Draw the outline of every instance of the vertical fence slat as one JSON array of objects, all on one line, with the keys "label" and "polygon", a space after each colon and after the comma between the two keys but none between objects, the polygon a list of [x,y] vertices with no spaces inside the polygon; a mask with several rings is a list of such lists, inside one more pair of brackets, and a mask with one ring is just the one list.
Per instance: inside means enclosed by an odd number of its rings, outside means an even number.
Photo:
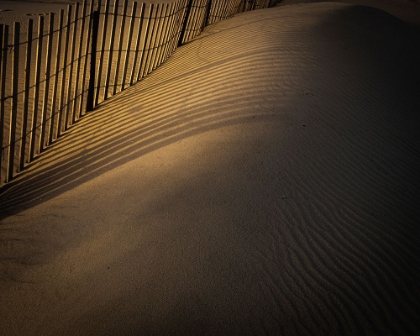
[{"label": "vertical fence slat", "polygon": [[[49,28],[47,37],[46,50],[46,55],[45,60],[46,64],[44,93],[42,106],[41,119],[39,142],[38,147],[40,152],[42,152],[46,145],[45,142],[45,138],[49,136],[48,131],[47,122],[50,118],[51,113],[51,104],[49,109],[50,97],[50,87],[52,56],[52,52],[54,27],[54,23],[55,17],[54,13],[50,13],[50,17]],[[50,113],[47,112],[50,110]]]},{"label": "vertical fence slat", "polygon": [[43,42],[43,36],[44,17],[40,15],[38,23],[38,33],[37,37],[38,41],[35,58],[35,73],[34,88],[33,109],[32,126],[31,130],[30,145],[31,150],[30,155],[30,160],[32,161],[36,154],[37,149],[36,146],[36,138],[38,126],[37,123],[39,111],[39,105],[40,85],[41,65],[41,61]]},{"label": "vertical fence slat", "polygon": [[143,78],[149,74],[149,66],[151,58],[151,56],[154,50],[154,45],[156,38],[156,28],[158,25],[157,23],[159,19],[160,15],[161,4],[157,4],[156,6],[156,10],[153,19],[153,21],[150,33],[149,42],[146,51],[146,56],[142,73],[141,77]]},{"label": "vertical fence slat", "polygon": [[73,114],[72,125],[80,118],[80,111],[79,102],[81,98],[81,93],[79,92],[80,88],[80,78],[82,59],[83,49],[85,45],[83,44],[86,40],[85,36],[86,36],[85,32],[86,12],[87,8],[85,0],[84,0],[82,4],[82,12],[80,32],[80,41],[77,58],[75,61],[77,62],[76,73],[75,85],[74,92],[74,98],[72,116]]},{"label": "vertical fence slat", "polygon": [[[141,71],[143,63],[144,56],[146,52],[146,50],[145,50],[148,38],[148,36],[150,28],[150,24],[154,6],[154,4],[150,4],[149,7],[149,14],[146,23],[146,27],[144,37],[143,46],[141,49],[141,57],[139,63],[138,73],[137,76],[136,81],[138,81],[142,78],[141,75]],[[140,30],[139,35],[141,32]]]},{"label": "vertical fence slat", "polygon": [[3,184],[2,172],[3,144],[3,138],[4,116],[4,103],[5,95],[3,91],[3,81],[5,80],[3,70],[3,63],[4,59],[3,54],[3,49],[7,49],[6,48],[3,43],[4,39],[4,25],[0,23],[0,189]]},{"label": "vertical fence slat", "polygon": [[[103,16],[104,16],[103,24],[102,29],[102,33],[101,48],[99,48],[100,53],[100,59],[97,80],[96,91],[96,95],[94,105],[97,106],[99,102],[99,98],[100,92],[103,67],[104,61],[106,38],[108,17],[109,13],[109,1],[111,0],[105,0],[105,7]],[[98,10],[100,10],[101,2],[102,1],[98,1]]]},{"label": "vertical fence slat", "polygon": [[137,2],[133,2],[131,15],[129,25],[128,39],[126,48],[126,52],[125,57],[123,63],[123,68],[122,83],[121,87],[123,91],[124,90],[126,85],[129,59],[131,45],[132,43],[134,28],[136,11],[137,7]]},{"label": "vertical fence slat", "polygon": [[59,81],[59,77],[61,60],[61,55],[62,35],[64,19],[64,10],[60,10],[58,27],[56,43],[56,49],[55,56],[56,60],[55,67],[55,75],[53,88],[52,95],[51,120],[50,124],[49,139],[49,144],[53,143],[53,141],[57,138],[58,134],[58,127],[57,120],[59,120],[59,112],[55,110],[60,109],[60,103],[58,99],[57,93],[61,91],[61,86],[58,85],[63,81]]},{"label": "vertical fence slat", "polygon": [[201,0],[196,8],[195,15],[193,21],[193,27],[190,36],[189,40],[199,35],[203,26],[205,7],[206,7],[204,3],[205,0]]},{"label": "vertical fence slat", "polygon": [[113,68],[113,64],[114,45],[116,29],[118,12],[119,0],[114,0],[114,12],[110,15],[112,15],[112,19],[111,34],[109,41],[108,67],[107,71],[105,73],[105,85],[104,100],[108,99],[108,94],[110,82],[111,74]]},{"label": "vertical fence slat", "polygon": [[118,35],[119,37],[119,42],[117,50],[118,55],[117,59],[117,63],[114,80],[113,91],[113,95],[115,95],[117,91],[117,86],[120,86],[118,79],[119,79],[120,75],[121,59],[123,44],[124,39],[125,25],[127,13],[128,4],[128,0],[124,0],[123,8],[122,21],[120,26],[120,30]]},{"label": "vertical fence slat", "polygon": [[[93,100],[86,99],[86,113],[92,110],[94,106],[93,104],[94,90],[96,67],[97,41],[98,28],[96,31],[96,38],[97,39],[93,40],[91,35],[93,34],[94,24],[93,25],[94,17],[94,6],[93,1],[90,1],[89,15],[86,19],[88,20],[88,29],[86,29],[86,34],[87,36],[85,48],[85,59],[83,72],[82,85],[82,92],[80,100],[80,116],[82,116],[83,110],[83,104],[85,93],[86,91],[88,96]],[[90,77],[87,86],[85,88],[87,79],[88,72],[93,73],[92,77],[93,85],[92,91],[89,91],[90,87]],[[96,27],[99,27],[99,10],[95,15],[95,19],[97,23]],[[92,60],[93,56],[95,59],[92,67]],[[89,63],[88,62],[88,58],[90,52]],[[88,109],[88,103],[90,104]]]},{"label": "vertical fence slat", "polygon": [[65,99],[65,94],[67,90],[67,86],[69,85],[68,80],[67,71],[68,63],[71,62],[69,54],[70,27],[71,23],[72,11],[72,7],[73,6],[69,5],[67,11],[66,34],[64,49],[64,62],[62,72],[61,90],[59,98],[59,103],[58,107],[59,111],[58,136],[59,138],[62,134],[63,130],[65,130],[65,125],[67,118],[65,111],[68,103]]},{"label": "vertical fence slat", "polygon": [[176,19],[176,33],[172,41],[171,49],[172,53],[178,46],[178,42],[179,42],[182,30],[182,26],[184,21],[185,12],[188,0],[184,0],[183,4],[180,1],[180,7],[177,14]]},{"label": "vertical fence slat", "polygon": [[73,75],[75,59],[75,54],[77,38],[77,32],[79,9],[79,4],[77,1],[74,6],[75,6],[74,13],[74,18],[71,24],[72,30],[69,49],[70,48],[69,72],[69,77],[67,90],[66,105],[66,114],[65,131],[71,125],[73,117],[72,116],[72,107],[74,103],[74,88]]},{"label": "vertical fence slat", "polygon": [[204,23],[206,27],[207,25],[208,27],[210,18],[210,13],[212,5],[212,0],[208,0],[206,11],[206,12],[205,16],[206,15]]},{"label": "vertical fence slat", "polygon": [[184,40],[184,37],[185,35],[188,22],[188,19],[190,15],[193,0],[188,0],[188,2],[184,16],[182,26],[181,34],[179,39],[178,46],[181,46]]},{"label": "vertical fence slat", "polygon": [[162,5],[158,4],[157,4],[152,26],[151,31],[151,33],[149,37],[149,42],[146,51],[146,55],[144,63],[144,67],[142,67],[141,79],[142,78],[143,78],[149,73],[148,69],[148,65],[150,61],[151,53],[152,50],[153,52],[153,45],[155,41],[156,29],[157,23],[159,16],[159,11]]},{"label": "vertical fence slat", "polygon": [[90,34],[92,34],[91,56],[90,59],[91,64],[90,65],[90,72],[88,92],[87,98],[86,109],[88,113],[93,110],[95,102],[94,96],[95,84],[95,80],[96,62],[98,30],[99,24],[99,15],[100,15],[99,11],[94,11],[92,14]]},{"label": "vertical fence slat", "polygon": [[178,27],[177,25],[179,17],[179,13],[181,12],[181,3],[180,1],[176,3],[173,14],[172,15],[171,26],[169,35],[170,35],[167,42],[165,50],[165,58],[169,57],[172,54],[174,46],[178,41],[176,37],[178,33]]},{"label": "vertical fence slat", "polygon": [[163,32],[165,31],[166,27],[168,12],[169,5],[167,4],[162,4],[161,19],[160,17],[158,31],[157,33],[155,47],[153,51],[152,57],[152,61],[150,65],[150,67],[151,71],[152,71],[157,68],[160,54],[161,48],[163,41],[162,35],[163,36]]},{"label": "vertical fence slat", "polygon": [[161,64],[163,62],[164,58],[164,51],[166,46],[165,39],[167,38],[169,31],[169,27],[172,17],[171,13],[172,13],[173,4],[166,4],[165,17],[163,25],[163,29],[161,35],[161,37],[159,43],[159,51],[156,58],[155,62],[154,67],[155,68]]},{"label": "vertical fence slat", "polygon": [[27,40],[26,53],[25,71],[24,88],[24,93],[23,116],[24,116],[22,130],[23,128],[23,133],[22,139],[20,161],[20,171],[24,168],[26,162],[25,157],[26,159],[26,151],[27,127],[29,116],[29,105],[30,83],[31,62],[32,50],[33,28],[33,19],[29,19],[28,22]]},{"label": "vertical fence slat", "polygon": [[[141,63],[139,61],[138,63],[140,49],[141,50],[142,55],[144,51],[142,50],[140,48],[142,32],[143,27],[145,19],[146,4],[144,3],[143,2],[141,7],[140,14],[140,19],[137,38],[136,40],[134,57],[133,62],[133,64],[131,70],[130,81],[130,85],[131,85],[135,84],[133,83],[138,80],[138,75],[135,79],[135,73],[136,65]],[[150,17],[150,8],[149,6],[149,19]]]},{"label": "vertical fence slat", "polygon": [[19,78],[19,60],[20,38],[20,23],[15,21],[13,34],[14,47],[12,61],[12,105],[11,114],[10,141],[9,162],[8,177],[8,181],[12,180],[14,175],[15,158],[17,123],[18,110]]},{"label": "vertical fence slat", "polygon": [[[6,75],[8,55],[8,48],[9,26],[3,24],[3,45],[1,45],[2,49],[1,79],[1,85],[0,90],[1,94],[0,99],[1,99],[0,104],[0,119],[1,123],[0,136],[1,156],[0,157],[0,178],[2,175],[3,167],[2,163],[4,158],[7,159],[4,150],[6,147],[3,142],[4,140],[5,106],[6,88]],[[6,161],[5,169],[5,173],[4,182],[7,182],[7,163]],[[3,177],[0,181],[0,186],[3,182]]]},{"label": "vertical fence slat", "polygon": [[200,7],[201,3],[197,3],[193,8],[188,19],[189,23],[188,21],[186,36],[184,39],[185,42],[187,42],[191,40],[195,35],[196,26],[199,15]]},{"label": "vertical fence slat", "polygon": [[223,19],[227,18],[228,14],[228,10],[230,2],[231,1],[224,1],[224,6],[221,12],[221,18]]},{"label": "vertical fence slat", "polygon": [[174,35],[175,29],[175,20],[178,8],[178,4],[176,4],[172,3],[171,5],[170,18],[168,26],[168,30],[165,43],[163,50],[163,60],[167,59],[169,56],[171,52],[170,47],[173,35]]},{"label": "vertical fence slat", "polygon": [[153,39],[151,51],[147,68],[147,74],[151,73],[154,69],[153,67],[156,54],[159,43],[161,27],[162,17],[163,12],[164,4],[160,4],[157,12],[157,16],[155,20],[154,29]]},{"label": "vertical fence slat", "polygon": [[233,9],[235,5],[234,1],[231,0],[227,5],[226,12],[226,17],[229,17],[233,15],[234,14]]}]

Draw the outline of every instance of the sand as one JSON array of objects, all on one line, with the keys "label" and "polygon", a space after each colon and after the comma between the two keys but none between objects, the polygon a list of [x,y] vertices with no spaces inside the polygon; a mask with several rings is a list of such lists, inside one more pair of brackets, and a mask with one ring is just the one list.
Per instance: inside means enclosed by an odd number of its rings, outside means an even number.
[{"label": "sand", "polygon": [[112,98],[73,127],[70,132],[45,153],[0,196],[0,306],[0,335],[246,335],[250,334],[291,335],[418,335],[420,328],[416,313],[420,310],[419,183],[417,177],[420,166],[418,86],[420,75],[418,31],[395,17],[374,8],[335,3],[318,3],[278,7],[246,13],[209,27],[198,39],[180,48],[167,63],[143,81]]},{"label": "sand", "polygon": [[302,5],[310,3],[326,2],[333,3],[350,3],[356,5],[362,5],[371,7],[376,8],[391,14],[399,19],[404,21],[410,25],[420,28],[420,0],[322,0],[324,1],[316,0],[282,0],[280,3],[281,6],[292,5]]}]

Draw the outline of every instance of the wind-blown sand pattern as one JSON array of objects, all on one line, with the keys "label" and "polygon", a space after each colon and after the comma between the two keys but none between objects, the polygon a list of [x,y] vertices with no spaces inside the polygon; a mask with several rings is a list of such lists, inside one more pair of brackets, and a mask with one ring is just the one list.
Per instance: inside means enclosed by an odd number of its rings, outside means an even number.
[{"label": "wind-blown sand pattern", "polygon": [[280,7],[246,13],[206,28],[201,37],[177,50],[171,59],[145,80],[110,99],[74,127],[1,195],[0,335],[245,335],[249,334],[292,335],[418,335],[420,327],[417,315],[420,308],[419,180],[417,176],[420,169],[419,120],[420,43],[418,32],[385,12],[363,6],[325,3]]}]

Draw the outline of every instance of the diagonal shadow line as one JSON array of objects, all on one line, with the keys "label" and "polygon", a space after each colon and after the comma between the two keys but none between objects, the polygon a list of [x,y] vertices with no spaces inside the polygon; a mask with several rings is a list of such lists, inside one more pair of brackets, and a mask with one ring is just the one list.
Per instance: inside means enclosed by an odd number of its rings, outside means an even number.
[{"label": "diagonal shadow line", "polygon": [[[251,75],[241,69],[250,62],[265,64],[264,59],[258,51],[243,53],[242,58],[236,56],[201,66],[188,72],[151,86],[144,90],[129,89],[111,99],[89,117],[81,121],[49,150],[45,153],[0,195],[0,219],[4,218],[46,201],[91,179],[107,171],[141,156],[180,140],[205,132],[230,125],[253,122],[273,117],[273,112],[264,110],[254,114],[247,110],[249,102],[260,99],[260,92],[255,93],[253,88],[248,88],[255,82],[258,71]],[[206,90],[209,83],[226,80],[227,76],[237,84],[228,94],[216,97],[213,92]],[[185,108],[181,99],[177,95],[188,90],[193,86],[197,92],[195,101]],[[145,93],[151,93],[143,100],[138,97]],[[170,91],[165,96],[161,96],[165,91]],[[240,94],[248,95],[245,100]],[[275,99],[275,95],[269,94],[273,97],[267,101]],[[173,83],[179,84],[174,90]],[[142,110],[142,105],[149,105]],[[161,95],[160,101],[155,99]],[[61,150],[57,156],[53,154]]]},{"label": "diagonal shadow line", "polygon": [[[293,58],[287,58],[287,48],[274,39],[264,38],[258,39],[251,44],[247,41],[254,35],[258,35],[262,32],[252,27],[236,38],[235,45],[247,40],[246,48],[239,50],[230,46],[231,41],[223,38],[216,49],[200,49],[210,42],[206,39],[189,44],[178,50],[178,54],[141,83],[126,90],[107,101],[88,117],[81,120],[47,152],[43,154],[0,195],[0,219],[18,213],[26,208],[42,203],[93,178],[127,162],[175,142],[197,134],[229,125],[244,123],[278,117],[271,108],[279,105],[279,95],[285,94],[263,84],[276,78],[281,73],[291,80],[292,90],[296,85],[293,80],[295,74],[290,72],[289,68],[295,68],[288,62],[298,62]],[[275,24],[269,21],[264,24],[264,28],[268,31],[275,29]],[[218,50],[229,50],[229,53],[219,54]]]}]

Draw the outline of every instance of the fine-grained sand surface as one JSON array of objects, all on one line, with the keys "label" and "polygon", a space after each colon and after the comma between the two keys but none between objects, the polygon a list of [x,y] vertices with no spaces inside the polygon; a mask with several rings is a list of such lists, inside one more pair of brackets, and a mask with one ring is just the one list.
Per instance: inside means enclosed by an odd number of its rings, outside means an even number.
[{"label": "fine-grained sand surface", "polygon": [[420,164],[419,127],[420,44],[418,31],[387,13],[368,7],[329,3],[279,7],[246,13],[207,28],[199,38],[179,49],[167,63],[143,81],[111,99],[81,121],[41,157],[0,196],[0,335],[241,335],[253,334],[288,335],[415,335],[419,334],[420,280],[419,178]]}]

